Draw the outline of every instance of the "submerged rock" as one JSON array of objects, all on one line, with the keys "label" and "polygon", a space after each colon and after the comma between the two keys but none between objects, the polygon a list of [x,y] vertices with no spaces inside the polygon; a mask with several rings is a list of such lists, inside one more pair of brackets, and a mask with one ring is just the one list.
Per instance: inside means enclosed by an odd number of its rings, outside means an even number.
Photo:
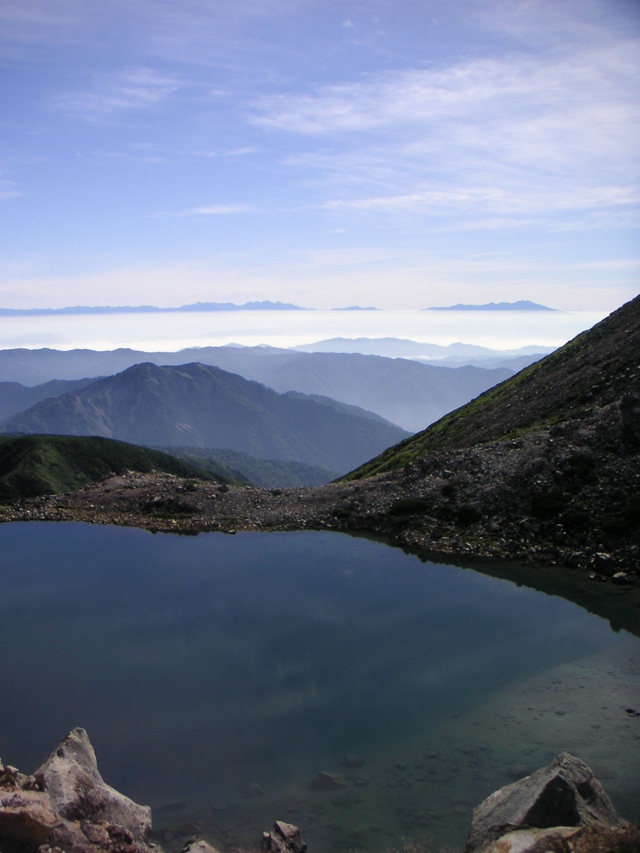
[{"label": "submerged rock", "polygon": [[361,766],[364,762],[364,758],[359,755],[350,753],[344,756],[342,763],[343,766],[350,768],[357,768]]},{"label": "submerged rock", "polygon": [[[548,845],[554,832],[560,837],[567,834],[563,828],[590,827],[607,830],[620,828],[627,825],[618,815],[606,792],[589,767],[578,758],[564,752],[557,755],[548,766],[493,793],[473,811],[472,822],[464,853],[484,853],[490,851],[535,851],[540,843]],[[548,837],[536,830],[549,830]],[[510,846],[504,846],[508,837]],[[494,845],[500,839],[500,846]]]},{"label": "submerged rock", "polygon": [[317,774],[313,779],[311,783],[312,789],[329,791],[342,789],[346,786],[346,782],[341,775],[322,771]]},{"label": "submerged rock", "polygon": [[181,852],[182,853],[218,853],[217,849],[204,840],[194,838],[187,843]]}]

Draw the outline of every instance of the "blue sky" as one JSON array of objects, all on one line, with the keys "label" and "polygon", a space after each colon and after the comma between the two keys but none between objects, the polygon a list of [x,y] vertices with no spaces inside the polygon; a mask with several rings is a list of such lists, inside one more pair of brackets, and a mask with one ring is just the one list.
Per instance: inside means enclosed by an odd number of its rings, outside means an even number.
[{"label": "blue sky", "polygon": [[610,311],[639,293],[640,2],[629,0],[366,0],[0,0],[0,307],[148,304],[167,306],[203,301],[279,300],[317,308],[357,305],[409,309],[454,303],[530,299],[561,309]]}]

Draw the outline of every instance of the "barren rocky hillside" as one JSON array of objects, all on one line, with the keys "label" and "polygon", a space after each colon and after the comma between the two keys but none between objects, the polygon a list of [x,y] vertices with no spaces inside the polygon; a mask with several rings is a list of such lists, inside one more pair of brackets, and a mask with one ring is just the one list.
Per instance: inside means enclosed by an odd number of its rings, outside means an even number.
[{"label": "barren rocky hillside", "polygon": [[384,470],[392,470],[433,450],[444,448],[462,448],[521,435],[527,431],[569,422],[575,424],[592,417],[609,405],[618,405],[628,433],[634,432],[638,438],[638,412],[640,388],[640,297],[637,297],[591,329],[583,333],[556,351],[486,392],[468,404],[447,415],[422,432],[389,450],[360,468],[353,476],[360,477]]}]

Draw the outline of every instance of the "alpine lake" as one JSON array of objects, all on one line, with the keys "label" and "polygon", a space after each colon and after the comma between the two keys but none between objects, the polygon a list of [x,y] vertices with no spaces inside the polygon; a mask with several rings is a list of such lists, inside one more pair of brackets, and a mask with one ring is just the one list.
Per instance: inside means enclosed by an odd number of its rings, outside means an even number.
[{"label": "alpine lake", "polygon": [[560,750],[574,753],[592,767],[623,817],[640,822],[640,638],[562,598],[472,569],[426,562],[379,542],[332,533],[206,534],[191,537],[71,523],[14,523],[0,526],[0,756],[25,772],[33,772],[74,726],[87,728],[104,781],[141,803],[152,805],[157,842],[170,852],[198,833],[221,849],[255,849],[276,818],[298,825],[311,853],[357,850],[382,851],[429,839],[433,850],[463,848],[473,808],[496,789],[547,764]]}]

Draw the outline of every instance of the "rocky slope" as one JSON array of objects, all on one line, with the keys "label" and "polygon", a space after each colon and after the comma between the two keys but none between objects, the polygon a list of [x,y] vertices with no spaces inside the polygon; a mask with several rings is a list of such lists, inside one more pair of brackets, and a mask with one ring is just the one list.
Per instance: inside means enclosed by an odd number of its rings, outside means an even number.
[{"label": "rocky slope", "polygon": [[591,329],[579,335],[564,346],[440,420],[421,432],[361,467],[353,476],[360,477],[386,470],[397,470],[407,462],[417,459],[434,450],[462,448],[518,437],[529,431],[548,429],[556,426],[579,427],[582,422],[597,419],[608,406],[615,406],[619,411],[625,440],[631,447],[638,439],[640,392],[640,297],[636,297]]}]

